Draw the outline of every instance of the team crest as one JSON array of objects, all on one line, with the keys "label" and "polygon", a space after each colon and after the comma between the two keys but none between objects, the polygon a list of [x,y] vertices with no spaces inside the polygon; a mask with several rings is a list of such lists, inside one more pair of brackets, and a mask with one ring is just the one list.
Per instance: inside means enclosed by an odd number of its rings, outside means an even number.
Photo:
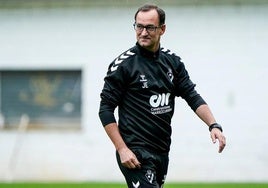
[{"label": "team crest", "polygon": [[145,175],[146,179],[152,184],[154,179],[154,174],[151,170],[147,170],[146,174]]},{"label": "team crest", "polygon": [[173,73],[171,69],[169,69],[167,73],[168,76],[171,81],[173,81],[174,77]]}]

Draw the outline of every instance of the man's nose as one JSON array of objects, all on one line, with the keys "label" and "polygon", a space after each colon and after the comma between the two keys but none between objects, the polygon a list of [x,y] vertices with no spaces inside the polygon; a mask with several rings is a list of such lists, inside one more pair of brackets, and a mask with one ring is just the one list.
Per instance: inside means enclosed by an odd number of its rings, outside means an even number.
[{"label": "man's nose", "polygon": [[149,34],[146,28],[143,28],[142,32],[140,33],[143,35],[148,35]]}]

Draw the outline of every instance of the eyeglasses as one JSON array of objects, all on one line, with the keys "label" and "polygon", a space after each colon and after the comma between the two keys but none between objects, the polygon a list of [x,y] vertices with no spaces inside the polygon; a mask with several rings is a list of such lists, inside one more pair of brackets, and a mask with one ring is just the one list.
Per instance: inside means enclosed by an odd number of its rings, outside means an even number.
[{"label": "eyeglasses", "polygon": [[141,32],[142,32],[145,28],[147,32],[150,33],[155,32],[157,28],[161,28],[161,26],[148,25],[146,26],[139,24],[134,23],[133,25],[135,30],[140,33]]}]

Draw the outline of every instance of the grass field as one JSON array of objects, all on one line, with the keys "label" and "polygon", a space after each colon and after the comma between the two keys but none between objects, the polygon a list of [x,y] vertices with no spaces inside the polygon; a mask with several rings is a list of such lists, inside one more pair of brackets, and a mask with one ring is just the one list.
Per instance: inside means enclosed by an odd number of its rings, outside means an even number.
[{"label": "grass field", "polygon": [[[0,188],[126,188],[126,184],[112,183],[0,183]],[[268,183],[170,183],[165,185],[165,188],[264,188],[268,187]]]}]

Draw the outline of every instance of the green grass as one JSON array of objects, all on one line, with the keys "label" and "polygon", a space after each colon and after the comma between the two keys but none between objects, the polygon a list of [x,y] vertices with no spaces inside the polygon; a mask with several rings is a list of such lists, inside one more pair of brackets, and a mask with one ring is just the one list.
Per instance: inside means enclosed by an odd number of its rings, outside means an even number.
[{"label": "green grass", "polygon": [[[124,188],[128,187],[124,184],[116,183],[0,183],[0,188]],[[268,187],[268,183],[167,183],[164,188],[264,188]]]}]

